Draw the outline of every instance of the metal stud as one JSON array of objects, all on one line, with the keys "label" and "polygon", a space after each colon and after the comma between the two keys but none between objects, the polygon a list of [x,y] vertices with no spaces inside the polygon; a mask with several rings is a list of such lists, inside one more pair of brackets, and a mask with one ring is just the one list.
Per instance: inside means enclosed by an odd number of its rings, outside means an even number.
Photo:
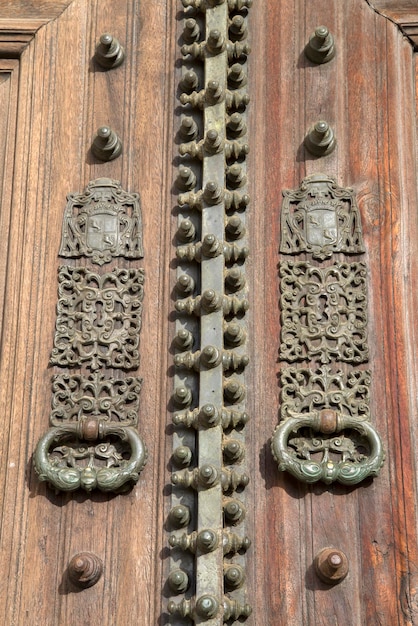
[{"label": "metal stud", "polygon": [[183,297],[184,296],[189,295],[193,293],[195,289],[195,282],[191,275],[183,274],[178,277],[175,288],[178,294]]},{"label": "metal stud", "polygon": [[191,516],[189,507],[182,505],[175,505],[171,510],[168,517],[171,526],[176,529],[184,528],[189,524]]},{"label": "metal stud", "polygon": [[200,28],[198,24],[195,19],[191,18],[185,20],[184,24],[183,39],[187,45],[197,41],[200,36]]},{"label": "metal stud", "polygon": [[245,227],[240,217],[235,214],[227,219],[225,229],[226,235],[227,233],[228,238],[235,240],[235,239],[239,239],[243,237],[245,233]]},{"label": "metal stud", "polygon": [[245,135],[247,131],[247,127],[244,121],[243,117],[239,112],[235,112],[228,118],[226,126],[229,137],[230,136],[233,138],[237,138]]},{"label": "metal stud", "polygon": [[190,388],[186,385],[182,385],[175,388],[174,392],[172,397],[174,404],[180,408],[189,406],[192,401],[192,393]]},{"label": "metal stud", "polygon": [[189,578],[187,573],[183,570],[179,569],[174,569],[176,570],[171,571],[167,581],[171,591],[174,594],[179,594],[184,593],[188,589],[189,585]]},{"label": "metal stud", "polygon": [[80,552],[72,557],[68,565],[68,576],[73,584],[81,588],[87,588],[92,586],[97,583],[101,576],[103,571],[103,562],[98,556],[91,552]]},{"label": "metal stud", "polygon": [[315,569],[317,574],[322,581],[328,584],[336,584],[342,581],[347,576],[349,568],[347,556],[340,550],[333,548],[325,548],[319,552],[314,561]]},{"label": "metal stud", "polygon": [[180,222],[176,235],[177,239],[182,243],[186,243],[194,240],[196,233],[195,227],[192,221],[186,218]]},{"label": "metal stud", "polygon": [[225,586],[228,591],[231,591],[242,587],[245,581],[245,574],[243,569],[240,565],[234,564],[228,564],[224,566],[224,580]]},{"label": "metal stud", "polygon": [[248,32],[245,23],[245,18],[241,15],[234,15],[230,22],[229,29],[230,37],[236,40],[241,40],[247,38]]},{"label": "metal stud", "polygon": [[174,343],[175,347],[181,350],[186,350],[192,347],[194,341],[193,334],[188,330],[184,328],[179,329],[174,338]]},{"label": "metal stud", "polygon": [[118,67],[123,63],[125,56],[124,50],[117,39],[109,33],[103,33],[101,36],[95,52],[95,60],[100,66],[106,69],[112,69]]},{"label": "metal stud", "polygon": [[228,73],[228,85],[233,88],[240,88],[244,86],[247,82],[247,77],[241,64],[235,63],[229,68]]},{"label": "metal stud", "polygon": [[314,124],[305,138],[304,143],[307,150],[312,154],[316,156],[324,156],[330,154],[335,149],[336,143],[333,131],[328,122],[321,120]]},{"label": "metal stud", "polygon": [[122,144],[116,132],[107,126],[102,126],[97,130],[97,134],[94,139],[91,148],[92,152],[99,160],[107,162],[115,159],[122,153]]},{"label": "metal stud", "polygon": [[198,134],[198,129],[197,125],[195,121],[192,117],[188,116],[182,116],[181,123],[179,131],[180,136],[185,140],[188,141],[192,140],[196,138]]},{"label": "metal stud", "polygon": [[315,32],[311,34],[309,41],[305,48],[305,54],[308,59],[314,63],[319,64],[327,63],[334,58],[335,54],[334,38],[326,26],[321,25],[315,29]]},{"label": "metal stud", "polygon": [[223,509],[225,520],[228,523],[234,525],[240,523],[244,519],[245,515],[245,509],[241,502],[235,499],[229,499],[224,505]]},{"label": "metal stud", "polygon": [[221,30],[216,29],[212,29],[209,33],[206,43],[206,48],[210,53],[215,55],[221,53],[225,48],[225,40],[223,36],[220,31]]},{"label": "metal stud", "polygon": [[188,71],[184,73],[180,81],[180,88],[186,92],[190,92],[196,89],[198,85],[198,78],[196,73],[192,70],[188,70]]},{"label": "metal stud", "polygon": [[173,464],[180,468],[184,468],[188,467],[191,463],[192,459],[192,453],[191,449],[187,446],[178,446],[174,451],[172,457]]}]

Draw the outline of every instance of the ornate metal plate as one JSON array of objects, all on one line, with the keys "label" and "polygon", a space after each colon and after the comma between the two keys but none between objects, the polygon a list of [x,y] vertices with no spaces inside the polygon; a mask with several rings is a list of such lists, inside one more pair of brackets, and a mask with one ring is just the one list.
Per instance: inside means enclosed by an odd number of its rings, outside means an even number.
[{"label": "ornate metal plate", "polygon": [[51,427],[39,443],[34,458],[35,468],[41,480],[46,480],[56,488],[68,491],[83,488],[88,491],[98,488],[104,491],[120,491],[137,481],[147,458],[146,448],[135,427],[138,421],[139,398],[142,382],[141,378],[129,377],[125,379],[105,379],[102,373],[95,372],[89,376],[60,374],[53,377],[52,386],[53,391],[50,421]]},{"label": "ornate metal plate", "polygon": [[139,335],[141,327],[144,269],[115,269],[111,272],[99,275],[85,268],[75,268],[63,265],[59,269],[59,282],[56,329],[51,359],[52,365],[71,366],[85,364],[93,370],[104,367],[132,369],[139,366]]},{"label": "ornate metal plate", "polygon": [[280,263],[282,323],[280,357],[290,362],[316,358],[323,364],[329,363],[332,359],[353,363],[362,363],[368,360],[367,333],[367,312],[366,267],[364,263],[338,263],[322,269],[314,266],[307,262],[285,261]]},{"label": "ornate metal plate", "polygon": [[272,443],[272,451],[280,470],[289,472],[304,482],[312,483],[321,480],[327,483],[337,481],[347,484],[356,484],[368,476],[374,476],[378,474],[384,460],[384,453],[379,435],[369,421],[369,395],[370,371],[357,371],[344,374],[341,370],[333,373],[329,367],[323,367],[315,371],[305,369],[285,368],[281,374],[282,394],[281,415],[282,421],[273,434]]},{"label": "ornate metal plate", "polygon": [[281,228],[281,239],[280,252],[287,254],[297,254],[303,252],[310,252],[314,257],[322,260],[330,257],[335,252],[343,252],[349,254],[364,253],[360,215],[353,190],[338,187],[335,180],[319,173],[303,179],[299,189],[282,191],[284,198],[282,207]]},{"label": "ornate metal plate", "polygon": [[100,178],[90,182],[82,194],[69,194],[63,221],[62,239],[59,254],[65,257],[90,257],[93,262],[101,265],[110,261],[113,257],[122,256],[129,258],[142,258],[143,254],[142,241],[142,225],[139,194],[125,192],[118,181],[105,178]]},{"label": "ornate metal plate", "polygon": [[146,447],[135,428],[122,426],[113,423],[103,424],[101,430],[101,438],[105,441],[86,442],[81,439],[81,423],[71,423],[65,426],[50,428],[38,443],[34,458],[34,466],[40,480],[47,481],[58,490],[71,491],[82,488],[89,492],[96,488],[105,491],[123,492],[137,481],[147,459]]},{"label": "ornate metal plate", "polygon": [[129,377],[122,379],[111,378],[106,380],[100,372],[95,372],[87,377],[80,375],[58,374],[52,378],[52,410],[50,420],[52,426],[62,426],[71,421],[78,421],[82,418],[93,419],[103,422],[116,422],[126,426],[136,426],[138,421],[139,399],[142,383],[142,379],[137,377]]},{"label": "ornate metal plate", "polygon": [[371,374],[369,370],[358,370],[345,373],[340,370],[333,372],[329,366],[323,366],[315,371],[308,369],[297,369],[293,367],[284,368],[281,372],[281,395],[280,416],[283,421],[296,413],[301,414],[307,414],[315,411],[327,409],[338,411],[347,414],[360,420],[370,418],[369,391]]}]

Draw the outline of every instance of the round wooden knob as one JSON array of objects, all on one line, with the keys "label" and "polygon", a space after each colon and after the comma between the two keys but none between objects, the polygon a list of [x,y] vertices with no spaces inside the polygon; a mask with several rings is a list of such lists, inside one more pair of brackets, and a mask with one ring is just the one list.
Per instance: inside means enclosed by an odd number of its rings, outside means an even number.
[{"label": "round wooden knob", "polygon": [[316,555],[314,563],[316,572],[322,581],[328,584],[336,584],[342,581],[347,576],[349,567],[347,556],[340,550],[333,548],[325,548]]},{"label": "round wooden knob", "polygon": [[68,565],[68,575],[72,583],[81,588],[85,588],[90,587],[97,583],[101,576],[103,571],[103,562],[98,556],[90,552],[82,552],[73,556]]}]

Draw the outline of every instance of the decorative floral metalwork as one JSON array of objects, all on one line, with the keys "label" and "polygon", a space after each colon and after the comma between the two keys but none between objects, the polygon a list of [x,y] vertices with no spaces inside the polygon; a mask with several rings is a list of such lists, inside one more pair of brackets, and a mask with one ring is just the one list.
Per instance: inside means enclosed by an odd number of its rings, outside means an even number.
[{"label": "decorative floral metalwork", "polygon": [[374,427],[366,420],[361,420],[333,411],[316,411],[308,414],[295,414],[282,422],[274,431],[272,441],[272,452],[281,471],[287,471],[303,482],[312,483],[321,480],[327,484],[337,481],[349,485],[357,484],[369,476],[377,476],[384,461],[384,452],[380,438]]},{"label": "decorative floral metalwork", "polygon": [[52,409],[50,421],[52,426],[62,426],[70,421],[78,421],[82,419],[94,419],[104,422],[115,422],[128,426],[136,426],[138,419],[139,401],[142,379],[137,377],[129,377],[121,379],[110,378],[106,380],[100,372],[95,372],[87,377],[80,375],[58,374],[52,378]]},{"label": "decorative floral metalwork", "polygon": [[59,269],[59,295],[55,338],[51,358],[51,363],[63,366],[69,366],[85,364],[94,371],[102,366],[131,369],[139,366],[139,336],[141,325],[144,273],[143,269],[115,269],[111,272],[99,275],[85,268],[75,268],[62,265]]},{"label": "decorative floral metalwork", "polygon": [[333,372],[330,367],[324,366],[315,371],[307,368],[299,369],[292,367],[284,368],[281,372],[281,393],[280,416],[283,421],[295,413],[303,414],[326,409],[338,411],[359,419],[370,419],[369,394],[371,379],[371,374],[369,370],[358,370],[345,373],[340,370]]},{"label": "decorative floral metalwork", "polygon": [[331,359],[354,363],[362,363],[368,360],[367,333],[367,312],[366,267],[364,263],[338,263],[324,269],[312,266],[309,262],[283,261],[280,265],[282,323],[280,357],[288,361],[298,361],[306,359],[319,359],[322,364],[330,363]]},{"label": "decorative floral metalwork", "polygon": [[280,410],[282,421],[273,433],[272,450],[281,470],[289,472],[304,482],[315,482],[322,479],[325,483],[337,481],[347,484],[356,484],[368,476],[377,475],[384,460],[383,448],[378,434],[370,423],[369,399],[370,371],[353,371],[345,374],[341,371],[332,372],[330,368],[325,366],[315,371],[308,369],[285,368],[281,373],[282,401]]},{"label": "decorative floral metalwork", "polygon": [[142,258],[143,254],[142,241],[142,225],[139,194],[125,192],[118,181],[105,178],[101,178],[89,182],[83,194],[74,193],[67,196],[67,201],[63,222],[62,239],[59,254],[65,257],[90,257],[93,262],[101,265],[110,261],[113,257],[122,256],[129,258]]},{"label": "decorative floral metalwork", "polygon": [[[101,424],[99,439],[106,437],[106,441],[92,442],[83,440],[83,422],[73,422],[61,427],[51,427],[39,442],[34,457],[34,466],[40,480],[47,481],[58,490],[71,491],[82,488],[89,492],[96,488],[105,491],[121,492],[126,490],[139,479],[139,475],[147,460],[147,452],[146,447],[135,428],[111,423]],[[89,439],[85,430],[84,439]]]},{"label": "decorative floral metalwork", "polygon": [[360,215],[353,190],[348,188],[340,188],[334,179],[322,174],[316,174],[304,179],[297,190],[283,190],[284,197],[281,216],[281,240],[280,251],[285,254],[297,254],[303,252],[310,252],[314,257],[322,260],[330,257],[335,252],[343,252],[347,254],[356,254],[364,252]]},{"label": "decorative floral metalwork", "polygon": [[122,379],[111,378],[106,380],[102,373],[94,372],[89,376],[60,374],[53,377],[52,386],[53,391],[50,421],[51,428],[40,441],[35,452],[34,461],[35,468],[41,480],[46,480],[56,488],[69,491],[80,488],[90,491],[95,488],[105,491],[117,491],[124,490],[137,481],[147,458],[146,448],[136,429],[138,420],[139,398],[142,382],[141,378],[129,377]]}]

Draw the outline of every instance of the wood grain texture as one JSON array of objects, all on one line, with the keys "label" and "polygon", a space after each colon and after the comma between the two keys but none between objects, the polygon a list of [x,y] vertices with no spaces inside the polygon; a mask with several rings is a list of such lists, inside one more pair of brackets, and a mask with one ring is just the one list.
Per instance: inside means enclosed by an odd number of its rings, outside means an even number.
[{"label": "wood grain texture", "polygon": [[[417,541],[416,528],[416,358],[413,344],[417,326],[415,294],[417,233],[416,212],[416,149],[414,60],[412,48],[394,23],[373,11],[366,1],[354,0],[343,2],[301,1],[282,5],[279,13],[269,1],[264,10],[251,13],[251,40],[256,43],[250,62],[252,129],[249,170],[252,183],[252,205],[254,281],[251,286],[254,348],[249,396],[253,403],[253,438],[248,448],[256,476],[252,480],[257,504],[253,514],[255,540],[249,587],[256,590],[253,624],[285,623],[294,626],[302,624],[415,624],[418,620],[412,593],[416,586]],[[266,444],[278,419],[278,371],[279,321],[277,272],[281,191],[297,187],[304,176],[319,171],[336,177],[339,184],[354,187],[359,198],[369,271],[369,338],[372,373],[372,420],[382,436],[388,456],[380,477],[353,489],[336,486],[302,486],[290,477],[279,474]],[[313,557],[327,545],[342,549],[348,556],[351,570],[346,580],[333,588],[319,582],[312,569]],[[324,22],[335,36],[337,54],[333,62],[317,67],[306,61],[302,51],[311,31]],[[320,118],[328,120],[337,135],[337,151],[319,160],[305,153],[302,143],[309,126]]]},{"label": "wood grain texture", "polygon": [[73,0],[0,0],[0,18],[19,21],[24,20],[36,20],[46,23],[54,19],[62,13]]},{"label": "wood grain texture", "polygon": [[[160,0],[74,0],[70,2],[0,2],[0,135],[1,231],[0,296],[1,315],[0,390],[2,425],[0,432],[0,565],[0,621],[8,626],[69,625],[116,626],[167,624],[165,582],[169,565],[165,519],[170,503],[168,462],[172,445],[167,405],[172,389],[172,357],[168,351],[173,330],[171,294],[175,280],[173,238],[176,226],[172,190],[175,129],[178,125],[176,91],[179,25],[177,3]],[[372,0],[339,0],[269,0],[254,3],[250,16],[249,174],[251,199],[249,214],[251,255],[246,264],[250,286],[249,338],[250,362],[246,375],[249,421],[246,456],[251,482],[246,491],[247,511],[245,532],[254,542],[245,559],[249,603],[254,607],[247,626],[418,625],[417,452],[418,445],[416,352],[417,338],[417,172],[418,66],[411,47],[395,23],[377,12],[392,9],[406,17],[416,6]],[[149,448],[149,461],[132,493],[121,496],[52,493],[33,473],[31,454],[48,427],[53,369],[48,365],[56,316],[58,252],[66,194],[83,190],[89,180],[103,176],[119,179],[127,190],[140,191],[143,215],[145,259],[135,264],[146,269],[140,374],[144,379],[138,428]],[[354,187],[359,200],[368,262],[370,366],[373,374],[372,421],[383,437],[387,460],[379,477],[354,488],[306,486],[279,472],[270,452],[270,439],[279,413],[278,354],[280,328],[278,275],[281,191],[297,187],[304,176],[320,171],[335,177],[340,185]],[[72,555],[90,550],[104,560],[104,575],[95,586],[75,594],[64,573]],[[349,558],[350,574],[341,584],[331,588],[317,580],[311,565],[317,552],[328,545],[342,549]],[[324,21],[336,37],[337,57],[327,66],[315,66],[305,60],[303,49],[310,33]],[[321,160],[308,156],[301,144],[310,124],[323,117],[336,129],[337,151]],[[125,64],[113,72],[99,71],[91,60],[98,37],[108,29],[119,38],[127,53]],[[92,158],[89,149],[96,128],[108,123],[122,136],[123,156],[105,165]]]},{"label": "wood grain texture", "polygon": [[382,15],[394,21],[413,44],[416,51],[418,48],[418,7],[415,0],[369,0],[371,6]]},{"label": "wood grain texture", "polygon": [[[0,85],[0,95],[9,111],[8,122],[1,125],[2,144],[7,146],[3,176],[1,289],[4,296],[1,354],[0,358],[2,422],[1,437],[2,492],[0,550],[3,576],[0,588],[0,622],[10,625],[31,624],[157,624],[161,610],[161,553],[163,526],[162,488],[166,479],[164,454],[160,450],[165,438],[168,286],[166,280],[171,251],[168,240],[170,213],[166,197],[172,176],[167,174],[166,136],[169,112],[167,44],[167,23],[172,23],[169,7],[165,1],[143,3],[127,0],[77,0],[37,31],[22,52],[17,66],[19,91],[11,67],[8,81]],[[124,188],[141,193],[143,218],[145,259],[134,264],[145,268],[146,276],[140,375],[145,376],[138,428],[149,448],[149,461],[137,487],[127,495],[114,497],[101,494],[55,494],[34,475],[31,456],[40,437],[48,428],[53,368],[48,365],[56,316],[58,251],[67,193],[83,190],[89,180],[107,176],[121,181]],[[104,575],[95,586],[77,594],[67,581],[66,566],[73,555],[87,549],[104,560]],[[91,60],[100,35],[110,29],[126,47],[127,59],[119,69],[108,73],[98,70]],[[92,158],[89,148],[97,127],[108,123],[122,136],[123,154],[117,161],[103,165]],[[30,19],[49,15],[46,2],[30,13]]]}]

